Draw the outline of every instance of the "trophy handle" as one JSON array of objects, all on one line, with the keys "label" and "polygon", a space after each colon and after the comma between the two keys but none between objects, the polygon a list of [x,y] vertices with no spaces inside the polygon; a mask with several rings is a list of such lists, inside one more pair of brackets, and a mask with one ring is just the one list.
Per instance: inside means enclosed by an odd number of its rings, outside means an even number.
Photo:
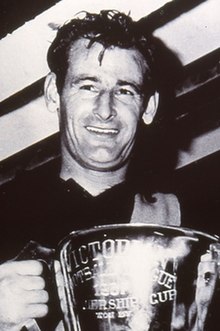
[{"label": "trophy handle", "polygon": [[[46,288],[49,294],[50,308],[50,312],[45,318],[41,319],[34,319],[27,321],[21,331],[59,331],[62,329],[56,329],[59,322],[62,318],[56,284],[54,269],[55,249],[47,248],[38,243],[34,241],[30,241],[22,250],[16,257],[14,260],[18,261],[25,260],[37,260],[43,263],[43,274],[46,284]],[[54,316],[56,316],[56,321],[54,321]],[[49,325],[47,321],[47,320],[49,320]]]}]

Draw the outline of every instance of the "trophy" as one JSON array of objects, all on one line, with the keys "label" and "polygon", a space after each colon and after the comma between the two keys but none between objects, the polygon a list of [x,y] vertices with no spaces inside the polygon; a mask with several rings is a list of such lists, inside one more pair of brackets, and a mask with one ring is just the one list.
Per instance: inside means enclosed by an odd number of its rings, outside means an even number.
[{"label": "trophy", "polygon": [[62,274],[57,281],[57,285],[61,306],[65,331],[160,331],[174,331],[181,330],[200,331],[204,330],[207,317],[210,309],[217,284],[218,276],[218,266],[219,244],[218,237],[189,229],[173,227],[137,224],[114,224],[116,225],[99,226],[86,230],[72,232],[59,244],[56,254],[56,259],[60,261]]}]

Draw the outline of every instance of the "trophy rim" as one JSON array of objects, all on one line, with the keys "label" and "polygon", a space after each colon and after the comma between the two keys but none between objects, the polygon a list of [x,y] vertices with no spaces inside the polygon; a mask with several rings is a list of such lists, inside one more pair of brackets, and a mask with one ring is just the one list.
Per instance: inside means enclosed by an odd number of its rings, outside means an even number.
[{"label": "trophy rim", "polygon": [[[77,238],[93,234],[97,234],[105,231],[119,229],[134,229],[153,230],[153,233],[160,235],[165,235],[162,231],[169,231],[175,236],[180,236],[194,240],[200,241],[202,238],[204,239],[212,241],[212,243],[220,243],[220,238],[218,235],[212,234],[186,227],[176,226],[171,226],[155,224],[151,223],[147,224],[143,223],[116,223],[114,224],[108,224],[98,225],[90,227],[84,229],[76,230],[72,231],[59,242],[58,247],[63,247],[63,245],[71,239]],[[141,231],[140,234],[141,236]],[[144,236],[144,231],[143,234]]]}]

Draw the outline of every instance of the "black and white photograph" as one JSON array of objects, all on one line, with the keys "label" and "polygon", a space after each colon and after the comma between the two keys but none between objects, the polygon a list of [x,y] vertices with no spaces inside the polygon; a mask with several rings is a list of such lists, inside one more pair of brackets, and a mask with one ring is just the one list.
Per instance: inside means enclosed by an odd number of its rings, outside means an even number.
[{"label": "black and white photograph", "polygon": [[218,331],[220,323],[220,19],[220,0],[36,0],[1,0],[0,5],[0,240],[0,331]]}]

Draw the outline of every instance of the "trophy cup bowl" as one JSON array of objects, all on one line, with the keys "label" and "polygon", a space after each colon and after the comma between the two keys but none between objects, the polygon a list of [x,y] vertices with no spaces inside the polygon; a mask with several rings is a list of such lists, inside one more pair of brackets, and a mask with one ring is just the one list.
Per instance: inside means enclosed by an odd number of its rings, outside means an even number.
[{"label": "trophy cup bowl", "polygon": [[173,227],[137,224],[116,224],[114,225],[98,226],[90,229],[72,232],[60,243],[57,252],[60,261],[63,278],[63,288],[60,292],[61,296],[64,325],[66,331],[151,331],[198,330],[202,330],[218,279],[216,264],[212,261],[215,254],[213,248],[218,242],[218,237],[189,229]]}]

